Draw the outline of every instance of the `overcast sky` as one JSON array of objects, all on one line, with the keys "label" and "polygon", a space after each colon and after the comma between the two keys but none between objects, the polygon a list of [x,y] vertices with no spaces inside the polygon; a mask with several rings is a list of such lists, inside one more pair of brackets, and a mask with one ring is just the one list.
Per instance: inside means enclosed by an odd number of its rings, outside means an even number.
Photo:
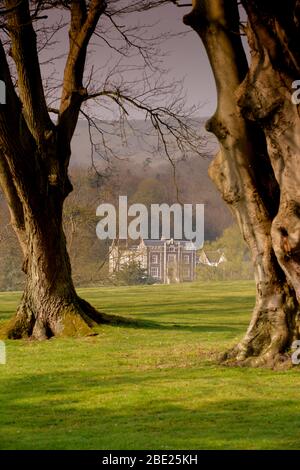
[{"label": "overcast sky", "polygon": [[189,104],[202,103],[201,116],[209,116],[215,111],[216,105],[216,92],[214,79],[211,70],[204,47],[198,35],[182,23],[183,14],[190,12],[190,8],[178,8],[173,5],[169,5],[158,9],[150,13],[155,19],[160,20],[160,30],[185,31],[189,34],[185,36],[170,39],[166,45],[166,50],[170,50],[170,54],[167,58],[167,64],[170,71],[170,76],[185,78],[185,87],[187,94]]},{"label": "overcast sky", "polygon": [[[171,37],[160,46],[165,55],[163,67],[170,72],[163,78],[171,83],[175,80],[184,79],[184,88],[187,98],[187,106],[198,104],[202,105],[196,115],[203,117],[212,116],[216,106],[216,97],[215,84],[207,57],[203,46],[199,37],[188,27],[183,24],[182,19],[183,15],[190,11],[190,7],[186,8],[179,8],[171,4],[144,13],[134,13],[121,20],[120,23],[132,25],[149,23],[154,25],[150,31],[155,35],[162,32],[170,32],[175,33],[186,32],[186,35]],[[109,68],[115,59],[116,61],[118,56],[103,43],[99,42],[98,38],[94,36],[90,45],[91,54],[88,60],[88,71],[92,64],[96,70],[104,67],[100,73],[105,76],[105,68]],[[67,29],[59,33],[58,42],[53,45],[56,55],[62,55],[61,59],[57,61],[54,68],[61,81],[68,43]],[[62,13],[50,13],[46,25],[53,19],[57,21]],[[52,67],[48,65],[43,67],[44,76],[49,76]],[[100,117],[108,120],[112,117],[102,108]],[[130,118],[141,117],[133,110]],[[54,49],[48,53],[51,55]]]}]

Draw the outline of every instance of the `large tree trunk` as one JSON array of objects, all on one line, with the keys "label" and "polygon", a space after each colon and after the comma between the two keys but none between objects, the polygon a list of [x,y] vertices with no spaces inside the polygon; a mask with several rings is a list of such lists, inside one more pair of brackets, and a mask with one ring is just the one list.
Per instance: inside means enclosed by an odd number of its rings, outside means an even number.
[{"label": "large tree trunk", "polygon": [[62,227],[62,204],[58,204],[50,190],[50,197],[41,198],[42,202],[35,211],[25,209],[26,253],[23,268],[26,274],[25,289],[16,315],[5,328],[7,337],[12,338],[31,337],[37,339],[44,339],[54,336],[79,336],[93,334],[91,328],[96,322],[107,321],[108,317],[102,315],[92,308],[89,304],[78,297],[73,284],[71,274],[71,268],[67,251],[65,237]]},{"label": "large tree trunk", "polygon": [[91,326],[98,322],[108,322],[111,318],[98,312],[76,295],[71,275],[71,269],[62,226],[63,202],[72,189],[67,173],[71,152],[71,142],[82,104],[87,95],[87,90],[82,86],[88,43],[106,6],[105,0],[92,0],[87,7],[87,2],[74,2],[70,4],[69,52],[65,67],[60,104],[55,125],[50,117],[40,68],[37,35],[33,26],[33,18],[29,1],[16,2],[12,0],[6,0],[5,5],[10,12],[6,18],[10,54],[14,62],[17,78],[17,88],[12,78],[4,47],[0,39],[0,78],[6,85],[6,105],[0,107],[0,183],[9,206],[12,224],[16,232],[24,254],[24,270],[27,276],[24,294],[16,315],[1,332],[11,338],[31,337],[40,339],[64,335],[86,335],[92,333]]},{"label": "large tree trunk", "polygon": [[259,123],[266,137],[269,157],[278,183],[280,187],[280,202],[278,211],[272,223],[272,236],[273,246],[278,260],[287,277],[295,289],[298,299],[300,299],[300,131],[299,105],[295,105],[292,100],[292,83],[300,78],[300,56],[299,52],[300,20],[299,1],[291,0],[275,7],[265,0],[261,2],[244,0],[244,5],[247,11],[249,22],[247,33],[253,52],[250,70],[238,93],[238,103],[244,115],[248,118]]},{"label": "large tree trunk", "polygon": [[216,80],[218,95],[218,107],[216,113],[207,124],[207,129],[216,135],[220,143],[220,151],[210,167],[210,176],[216,184],[225,200],[230,206],[236,217],[243,235],[250,249],[255,270],[256,290],[256,303],[247,333],[239,344],[223,356],[224,360],[242,364],[260,365],[264,364],[273,365],[286,358],[286,353],[297,334],[298,324],[298,304],[293,285],[286,277],[286,272],[275,256],[271,234],[272,221],[278,212],[279,203],[282,199],[280,182],[275,179],[268,152],[264,135],[260,126],[241,115],[237,102],[237,94],[247,75],[248,67],[239,32],[239,14],[236,0],[194,0],[192,12],[184,17],[184,21],[192,27],[200,36],[207,51]]},{"label": "large tree trunk", "polygon": [[[9,171],[5,173],[5,162],[3,158],[0,176],[3,185],[16,200],[10,207],[13,225],[22,246],[24,258],[23,269],[26,275],[25,287],[21,302],[16,314],[8,324],[1,330],[1,334],[9,338],[16,338],[29,337],[35,339],[45,339],[54,336],[84,336],[94,334],[92,327],[99,323],[116,323],[124,320],[117,317],[111,317],[97,311],[89,304],[78,296],[73,285],[71,267],[62,223],[63,219],[63,202],[72,189],[65,165],[57,165],[57,161],[65,161],[61,154],[62,148],[59,144],[59,139],[53,139],[54,146],[49,142],[47,153],[42,159],[45,163],[39,170],[39,181],[34,183],[29,174],[21,182],[12,176],[8,182]],[[67,147],[66,152],[71,153]],[[15,174],[11,167],[11,173]]]}]

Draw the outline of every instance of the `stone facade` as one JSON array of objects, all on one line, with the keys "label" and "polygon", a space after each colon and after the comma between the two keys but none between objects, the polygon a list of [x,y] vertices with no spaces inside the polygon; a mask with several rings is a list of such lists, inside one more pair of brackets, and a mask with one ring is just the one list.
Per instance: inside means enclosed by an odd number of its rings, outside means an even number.
[{"label": "stone facade", "polygon": [[123,266],[132,262],[139,263],[142,268],[147,270],[147,274],[155,279],[159,282],[166,284],[177,282],[192,281],[196,279],[196,261],[197,263],[196,248],[192,242],[170,239],[172,240],[141,240],[139,244],[131,247],[121,247],[119,243],[114,242],[111,248],[109,260],[109,269],[110,273],[116,272]]}]

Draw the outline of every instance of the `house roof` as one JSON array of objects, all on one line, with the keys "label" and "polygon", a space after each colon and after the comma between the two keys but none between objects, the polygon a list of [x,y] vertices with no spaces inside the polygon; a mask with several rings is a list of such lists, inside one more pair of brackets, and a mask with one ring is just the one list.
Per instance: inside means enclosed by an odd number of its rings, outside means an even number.
[{"label": "house roof", "polygon": [[[169,246],[178,246],[178,245],[186,250],[192,251],[197,250],[193,242],[186,240],[161,239],[157,240],[149,239],[143,239],[139,242],[147,247],[163,247],[165,243]],[[123,250],[126,249],[130,250],[138,248],[137,241],[133,242],[128,240],[119,240],[117,239],[112,241],[111,247],[117,247]]]},{"label": "house roof", "polygon": [[145,239],[141,241],[143,242],[145,246],[164,246],[165,242],[168,245],[179,245],[185,249],[188,250],[196,250],[196,248],[193,242],[184,240],[174,240],[172,239],[168,240],[164,239],[159,240]]},{"label": "house roof", "polygon": [[213,251],[205,251],[203,249],[200,253],[199,257],[199,261],[200,263],[212,266],[217,266],[221,263],[227,261],[223,251],[219,250]]}]

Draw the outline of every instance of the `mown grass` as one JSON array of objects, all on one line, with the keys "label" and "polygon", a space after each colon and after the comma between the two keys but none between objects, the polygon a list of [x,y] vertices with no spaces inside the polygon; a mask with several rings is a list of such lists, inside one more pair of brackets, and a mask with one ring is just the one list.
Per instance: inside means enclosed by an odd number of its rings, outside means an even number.
[{"label": "mown grass", "polygon": [[[79,293],[103,311],[138,319],[138,326],[102,326],[97,337],[78,339],[54,339],[47,342],[7,341],[7,365],[0,365],[0,449],[300,449],[300,374],[297,368],[287,371],[224,367],[216,364],[213,353],[224,350],[238,340],[246,329],[254,301],[254,284],[249,282],[229,283],[219,283],[120,288],[83,289]],[[0,297],[0,321],[10,318],[15,309],[19,298],[19,293],[2,293]]]}]

